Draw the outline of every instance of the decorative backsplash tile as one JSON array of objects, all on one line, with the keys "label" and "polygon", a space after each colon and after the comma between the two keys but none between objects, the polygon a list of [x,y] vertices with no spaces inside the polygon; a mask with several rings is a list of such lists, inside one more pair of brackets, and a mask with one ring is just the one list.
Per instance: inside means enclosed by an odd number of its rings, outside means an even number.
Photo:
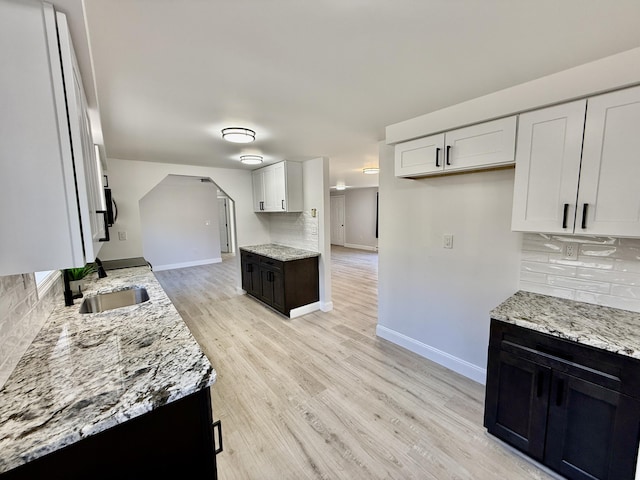
[{"label": "decorative backsplash tile", "polygon": [[318,224],[318,217],[313,218],[309,212],[305,211],[300,213],[275,213],[269,214],[270,226],[270,234],[271,242],[273,243],[316,252],[319,250]]},{"label": "decorative backsplash tile", "polygon": [[[520,289],[527,291],[640,312],[640,239],[623,239],[611,237],[597,237],[569,236],[526,233],[523,238],[520,279]],[[578,245],[578,260],[567,259],[564,255],[564,248],[567,243],[574,243]]]},{"label": "decorative backsplash tile", "polygon": [[55,299],[62,297],[62,284],[61,279],[53,285],[42,298],[38,298],[38,294],[33,274],[25,274],[21,275],[0,276],[0,387],[5,383],[15,366],[35,337],[51,312]]}]

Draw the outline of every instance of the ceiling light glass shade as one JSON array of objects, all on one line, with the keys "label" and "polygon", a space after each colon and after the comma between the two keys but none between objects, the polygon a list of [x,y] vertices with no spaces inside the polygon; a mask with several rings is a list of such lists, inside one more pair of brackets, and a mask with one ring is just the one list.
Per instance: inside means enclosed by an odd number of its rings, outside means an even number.
[{"label": "ceiling light glass shade", "polygon": [[240,158],[241,162],[248,165],[254,165],[259,164],[263,162],[263,157],[258,155],[241,155]]},{"label": "ceiling light glass shade", "polygon": [[235,143],[249,143],[255,140],[255,132],[249,129],[241,127],[230,127],[222,129],[222,138],[228,141]]},{"label": "ceiling light glass shade", "polygon": [[336,190],[345,190],[346,188],[347,187],[343,184],[339,184],[335,186]]},{"label": "ceiling light glass shade", "polygon": [[364,168],[363,171],[364,174],[378,174],[379,172],[379,168]]}]

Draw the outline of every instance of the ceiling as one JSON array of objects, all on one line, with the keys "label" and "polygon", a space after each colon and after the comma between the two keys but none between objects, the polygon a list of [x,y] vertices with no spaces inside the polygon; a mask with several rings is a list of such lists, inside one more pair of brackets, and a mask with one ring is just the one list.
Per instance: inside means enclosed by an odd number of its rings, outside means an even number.
[{"label": "ceiling", "polygon": [[[286,0],[52,0],[68,15],[96,126],[101,127],[106,155],[110,158],[249,169],[237,161],[241,153],[259,153],[269,162],[329,156],[331,185],[341,181],[352,187],[377,186],[377,175],[362,175],[362,168],[377,165],[378,142],[384,139],[384,126],[603,57],[640,46],[640,3],[636,0],[320,0],[312,1]],[[257,140],[247,147],[222,141],[220,131],[225,126],[242,126],[256,130]]]}]

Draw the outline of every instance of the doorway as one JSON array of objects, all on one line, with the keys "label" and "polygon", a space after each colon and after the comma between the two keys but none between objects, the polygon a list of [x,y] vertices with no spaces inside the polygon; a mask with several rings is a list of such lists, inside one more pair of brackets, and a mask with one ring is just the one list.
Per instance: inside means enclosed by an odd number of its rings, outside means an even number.
[{"label": "doorway", "polygon": [[331,244],[336,245],[344,246],[345,242],[345,229],[344,225],[345,221],[345,195],[335,195],[330,197],[331,234]]}]

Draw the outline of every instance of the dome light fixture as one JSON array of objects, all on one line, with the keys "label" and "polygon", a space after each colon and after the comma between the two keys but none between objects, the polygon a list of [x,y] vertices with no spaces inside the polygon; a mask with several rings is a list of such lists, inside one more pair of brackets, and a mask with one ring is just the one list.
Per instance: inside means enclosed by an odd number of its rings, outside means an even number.
[{"label": "dome light fixture", "polygon": [[255,141],[255,131],[247,128],[241,127],[230,127],[222,129],[222,139],[235,143],[249,143]]},{"label": "dome light fixture", "polygon": [[261,164],[263,161],[263,157],[259,155],[241,155],[240,157],[240,161],[245,164],[250,165],[254,165]]},{"label": "dome light fixture", "polygon": [[367,168],[364,168],[363,171],[364,174],[378,174],[379,172],[379,168],[375,167],[371,167]]},{"label": "dome light fixture", "polygon": [[346,185],[343,183],[338,183],[335,188],[337,189],[335,190],[341,191],[346,189]]}]

